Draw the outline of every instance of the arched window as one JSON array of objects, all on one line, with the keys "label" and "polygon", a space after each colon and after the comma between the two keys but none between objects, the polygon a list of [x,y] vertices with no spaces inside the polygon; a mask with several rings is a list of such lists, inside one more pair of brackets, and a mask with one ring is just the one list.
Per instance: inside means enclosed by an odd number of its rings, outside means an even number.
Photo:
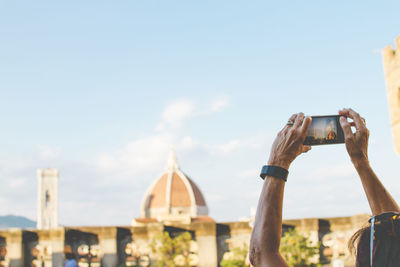
[{"label": "arched window", "polygon": [[45,200],[45,204],[46,208],[50,206],[50,196],[49,191],[46,191]]}]

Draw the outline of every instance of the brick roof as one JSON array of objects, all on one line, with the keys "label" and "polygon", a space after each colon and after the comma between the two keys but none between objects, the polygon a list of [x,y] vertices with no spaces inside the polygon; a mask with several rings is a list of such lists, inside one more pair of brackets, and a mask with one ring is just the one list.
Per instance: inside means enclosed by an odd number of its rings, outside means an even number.
[{"label": "brick roof", "polygon": [[[145,196],[142,208],[145,212],[153,209],[168,208],[194,208],[195,211],[198,207],[207,209],[206,201],[198,186],[185,174],[180,170],[177,164],[175,155],[172,151],[169,158],[166,170],[149,188]],[[193,218],[199,214],[192,214]],[[148,211],[146,214],[150,214]]]}]

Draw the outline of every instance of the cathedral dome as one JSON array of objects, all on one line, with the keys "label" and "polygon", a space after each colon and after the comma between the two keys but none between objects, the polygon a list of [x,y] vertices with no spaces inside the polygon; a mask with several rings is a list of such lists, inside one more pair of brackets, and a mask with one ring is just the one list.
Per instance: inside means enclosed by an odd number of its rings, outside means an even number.
[{"label": "cathedral dome", "polygon": [[150,186],[145,195],[143,200],[141,212],[141,218],[154,218],[163,221],[179,221],[196,217],[208,215],[208,209],[203,195],[197,185],[186,175],[179,169],[174,152],[171,151],[166,169],[162,175]]}]

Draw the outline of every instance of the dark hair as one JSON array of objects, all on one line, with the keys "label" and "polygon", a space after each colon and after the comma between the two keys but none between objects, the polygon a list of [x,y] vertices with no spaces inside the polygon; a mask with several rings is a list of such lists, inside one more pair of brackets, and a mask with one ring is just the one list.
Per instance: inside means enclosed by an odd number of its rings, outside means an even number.
[{"label": "dark hair", "polygon": [[71,259],[75,259],[75,255],[72,253],[65,253],[65,258],[69,260]]},{"label": "dark hair", "polygon": [[[375,234],[373,254],[373,267],[396,267],[400,266],[400,220],[389,220],[375,223]],[[357,231],[351,238],[348,245],[351,252],[356,251],[356,267],[370,267],[370,233],[371,227],[367,226]]]}]

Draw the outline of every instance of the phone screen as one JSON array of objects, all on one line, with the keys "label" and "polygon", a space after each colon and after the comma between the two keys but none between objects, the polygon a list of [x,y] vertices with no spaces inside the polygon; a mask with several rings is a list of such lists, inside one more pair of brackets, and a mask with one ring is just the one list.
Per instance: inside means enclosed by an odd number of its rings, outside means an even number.
[{"label": "phone screen", "polygon": [[312,116],[312,121],[308,131],[308,133],[304,142],[304,145],[316,145],[335,144],[344,143],[344,137],[343,130],[339,122],[340,115],[332,115],[328,116]]}]

